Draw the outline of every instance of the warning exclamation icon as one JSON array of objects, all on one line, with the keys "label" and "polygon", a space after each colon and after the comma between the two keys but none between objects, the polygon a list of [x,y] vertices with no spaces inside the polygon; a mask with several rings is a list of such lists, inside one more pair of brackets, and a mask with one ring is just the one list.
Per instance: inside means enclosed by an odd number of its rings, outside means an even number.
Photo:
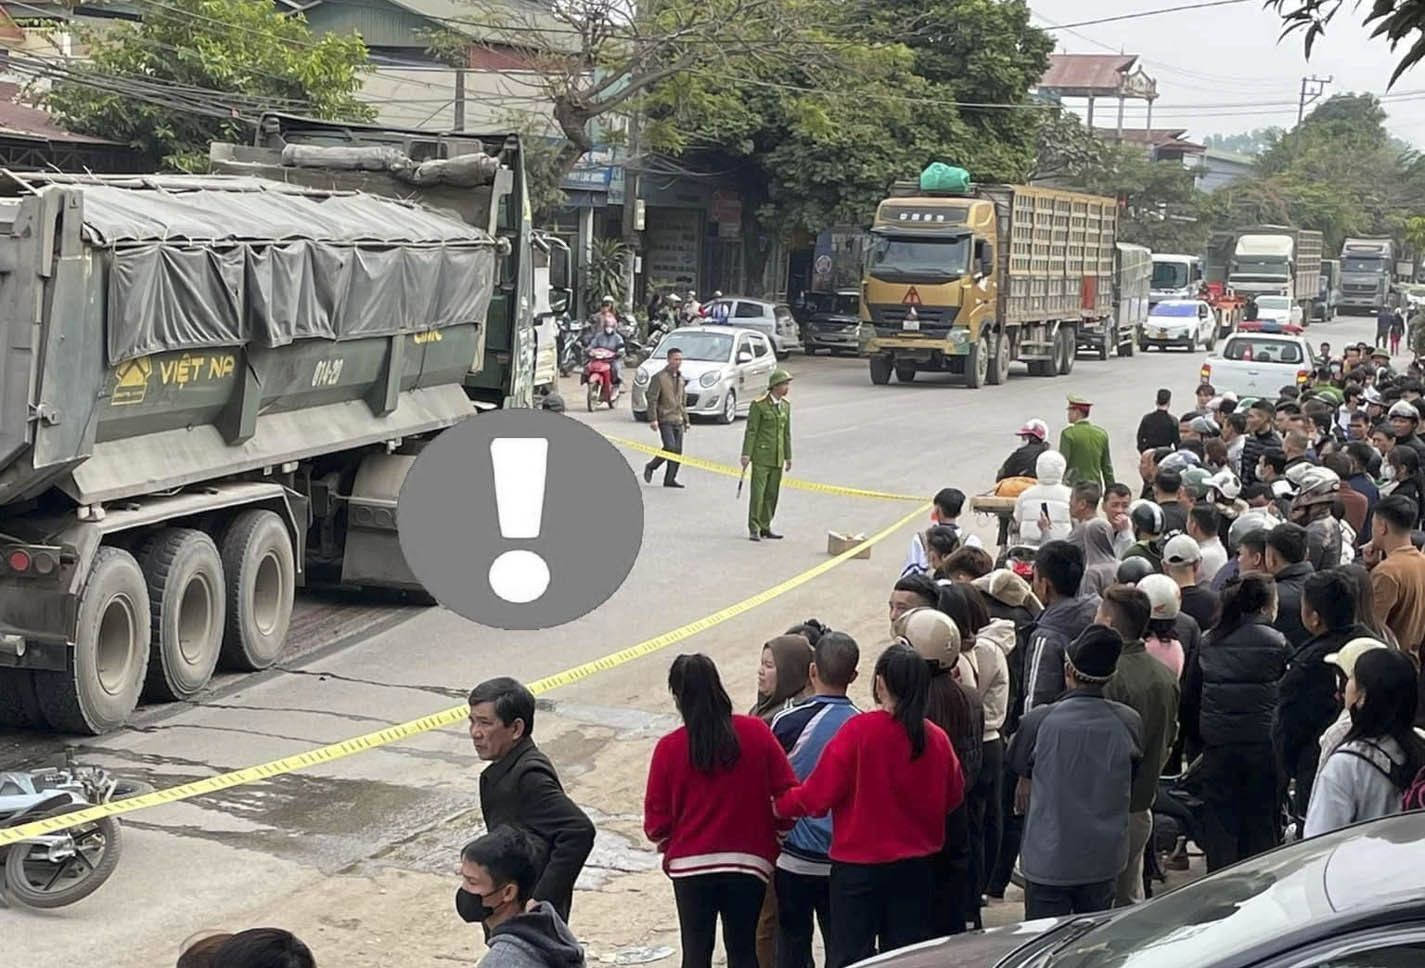
[{"label": "warning exclamation icon", "polygon": [[[540,534],[545,493],[548,447],[548,438],[493,438],[489,443],[501,536],[508,541],[537,539]],[[489,570],[490,588],[502,599],[515,605],[537,601],[547,590],[550,580],[548,565],[541,556],[528,549],[512,549],[502,552],[492,563]]]}]

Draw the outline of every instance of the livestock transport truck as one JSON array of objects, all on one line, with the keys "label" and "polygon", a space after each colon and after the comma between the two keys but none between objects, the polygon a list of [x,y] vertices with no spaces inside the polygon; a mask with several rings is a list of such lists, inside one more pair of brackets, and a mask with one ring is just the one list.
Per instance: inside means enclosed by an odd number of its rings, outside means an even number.
[{"label": "livestock transport truck", "polygon": [[[445,139],[270,119],[262,138],[290,138],[288,147],[214,146],[224,165],[274,167],[273,175],[122,176],[0,175],[0,719],[6,725],[98,735],[124,724],[141,699],[186,699],[204,688],[216,666],[255,671],[274,664],[285,642],[296,588],[310,580],[420,591],[399,549],[395,513],[400,486],[424,442],[483,408],[531,404],[530,225],[518,137]],[[454,201],[445,212],[391,196]]]},{"label": "livestock transport truck", "polygon": [[921,182],[898,182],[876,211],[862,284],[861,320],[872,383],[883,385],[894,374],[899,382],[910,382],[918,372],[962,372],[969,387],[1003,383],[1012,361],[1025,361],[1032,376],[1066,374],[1073,368],[1080,327],[1099,328],[1113,324],[1116,203],[1112,199],[1039,187],[969,184],[967,178],[958,190],[932,190],[923,175]]}]

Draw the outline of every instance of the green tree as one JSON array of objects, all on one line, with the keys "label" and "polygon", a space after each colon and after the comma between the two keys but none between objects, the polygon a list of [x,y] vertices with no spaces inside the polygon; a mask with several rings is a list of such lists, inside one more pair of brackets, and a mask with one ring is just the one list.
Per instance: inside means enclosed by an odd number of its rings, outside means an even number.
[{"label": "green tree", "polygon": [[1234,134],[1214,134],[1206,136],[1202,143],[1207,147],[1249,156],[1259,154],[1284,133],[1284,129],[1277,127],[1267,127]]},{"label": "green tree", "polygon": [[[818,57],[806,60],[742,58],[735,69],[711,74],[683,74],[662,80],[642,102],[649,118],[643,129],[649,143],[705,170],[729,173],[743,200],[743,234],[748,273],[757,286],[772,242],[800,230],[811,234],[830,225],[869,224],[875,206],[895,179],[914,178],[930,161],[947,161],[969,169],[978,182],[1019,181],[1029,177],[1035,162],[1038,110],[1028,103],[1027,88],[1043,73],[1052,44],[1029,23],[1021,0],[939,0],[915,8],[901,0],[878,0],[853,6],[822,0],[816,2]],[[973,109],[965,104],[1025,104],[1024,110]]]},{"label": "green tree", "polygon": [[[1392,52],[1404,48],[1388,84],[1392,87],[1401,76],[1425,58],[1425,0],[1375,0],[1369,6],[1362,24],[1372,28],[1372,36],[1388,40]],[[1345,5],[1341,0],[1265,0],[1265,7],[1276,10],[1283,20],[1282,37],[1298,32],[1303,35],[1306,58],[1310,58],[1314,45]],[[1350,9],[1358,10],[1362,5],[1358,2],[1350,5]]]},{"label": "green tree", "polygon": [[209,141],[247,139],[256,116],[268,108],[294,111],[321,118],[360,121],[375,117],[370,107],[356,98],[369,57],[357,35],[314,38],[302,17],[281,15],[273,5],[242,0],[169,0],[163,5],[145,5],[142,23],[120,23],[101,31],[79,28],[79,40],[91,49],[89,59],[66,68],[44,99],[48,110],[69,130],[135,146],[173,169],[206,170]]}]

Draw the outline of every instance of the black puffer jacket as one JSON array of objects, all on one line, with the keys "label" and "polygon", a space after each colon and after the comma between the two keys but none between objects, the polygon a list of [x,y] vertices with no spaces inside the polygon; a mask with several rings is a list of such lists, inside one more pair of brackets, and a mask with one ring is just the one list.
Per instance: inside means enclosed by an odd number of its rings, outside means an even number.
[{"label": "black puffer jacket", "polygon": [[1312,565],[1305,561],[1284,567],[1275,577],[1278,602],[1277,618],[1274,625],[1284,636],[1293,649],[1301,647],[1311,636],[1302,623],[1300,609],[1305,580],[1314,572]]},{"label": "black puffer jacket", "polygon": [[1303,803],[1311,790],[1320,757],[1318,742],[1322,734],[1339,716],[1342,704],[1337,697],[1336,667],[1326,663],[1324,658],[1357,637],[1375,637],[1365,626],[1354,624],[1342,630],[1328,631],[1311,638],[1291,656],[1288,667],[1279,684],[1277,710],[1273,728],[1273,743],[1285,775],[1296,779]]},{"label": "black puffer jacket", "polygon": [[1285,672],[1290,652],[1284,636],[1261,619],[1253,619],[1225,635],[1214,633],[1204,643],[1198,656],[1200,698],[1198,702],[1201,737],[1206,746],[1270,742],[1280,680]]}]

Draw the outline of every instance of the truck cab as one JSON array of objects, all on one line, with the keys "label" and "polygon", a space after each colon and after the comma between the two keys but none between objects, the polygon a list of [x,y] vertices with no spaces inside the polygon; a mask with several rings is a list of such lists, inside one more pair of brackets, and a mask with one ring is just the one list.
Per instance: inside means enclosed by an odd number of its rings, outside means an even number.
[{"label": "truck cab", "polygon": [[1197,299],[1202,287],[1204,278],[1202,261],[1199,257],[1181,254],[1170,254],[1154,253],[1152,257],[1152,275],[1149,297],[1150,307],[1166,300]]},{"label": "truck cab", "polygon": [[1245,234],[1238,238],[1233,257],[1229,280],[1232,289],[1250,297],[1267,295],[1292,296],[1294,276],[1293,252],[1294,248],[1293,239],[1289,235]]}]

